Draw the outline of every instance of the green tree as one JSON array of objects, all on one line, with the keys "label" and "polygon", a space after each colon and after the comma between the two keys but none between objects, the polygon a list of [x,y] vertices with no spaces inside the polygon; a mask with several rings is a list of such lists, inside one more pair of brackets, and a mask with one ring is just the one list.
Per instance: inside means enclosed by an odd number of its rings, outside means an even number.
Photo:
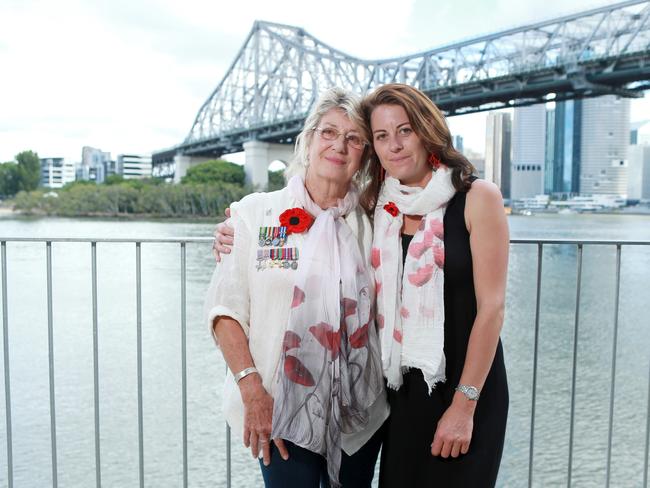
[{"label": "green tree", "polygon": [[123,177],[121,175],[113,174],[108,176],[107,176],[104,181],[105,186],[106,185],[114,185],[123,183],[125,181]]},{"label": "green tree", "polygon": [[30,151],[24,151],[16,155],[15,159],[18,165],[18,168],[20,180],[20,190],[31,191],[36,189],[40,185],[41,173],[40,161],[37,153]]},{"label": "green tree", "polygon": [[244,186],[245,176],[244,168],[239,165],[222,160],[213,160],[198,164],[189,168],[186,174],[181,181],[182,184],[206,184],[219,182],[236,184]]},{"label": "green tree", "polygon": [[18,165],[12,162],[8,162],[0,165],[0,196],[7,197],[15,195],[20,189],[20,178]]},{"label": "green tree", "polygon": [[283,188],[286,184],[284,176],[284,170],[280,170],[276,171],[268,171],[268,191],[273,191],[278,190]]}]

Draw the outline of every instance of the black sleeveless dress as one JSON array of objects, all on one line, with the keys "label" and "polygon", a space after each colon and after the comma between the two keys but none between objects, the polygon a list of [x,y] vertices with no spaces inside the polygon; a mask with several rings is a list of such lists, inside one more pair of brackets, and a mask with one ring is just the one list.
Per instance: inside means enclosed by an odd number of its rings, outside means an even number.
[{"label": "black sleeveless dress", "polygon": [[[420,370],[412,369],[403,375],[403,384],[398,391],[387,389],[391,413],[385,425],[385,436],[382,450],[379,483],[380,488],[423,488],[427,487],[474,488],[491,487],[495,485],[503,449],[509,398],[501,341],[498,345],[493,363],[483,388],[475,411],[473,432],[469,452],[456,458],[433,457],[430,451],[437,423],[450,404],[463,369],[470,334],[477,312],[469,237],[464,218],[466,192],[457,192],[449,202],[444,218],[445,267],[444,276],[446,382],[436,387],[430,396]],[[403,235],[404,259],[412,236]]]}]

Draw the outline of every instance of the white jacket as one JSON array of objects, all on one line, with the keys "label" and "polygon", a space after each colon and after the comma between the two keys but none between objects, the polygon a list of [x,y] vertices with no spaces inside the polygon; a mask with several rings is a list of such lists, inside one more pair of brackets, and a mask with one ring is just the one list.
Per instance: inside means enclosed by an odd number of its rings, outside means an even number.
[{"label": "white jacket", "polygon": [[[226,315],[238,321],[249,340],[249,348],[266,390],[273,396],[281,357],[283,337],[287,326],[294,285],[294,271],[290,268],[268,268],[257,271],[260,227],[279,226],[279,215],[286,210],[298,206],[286,188],[275,192],[250,194],[231,207],[231,220],[235,230],[235,239],[232,253],[223,255],[214,272],[205,301],[205,317],[211,331],[214,318]],[[363,446],[385,421],[389,413],[388,404],[384,394],[373,406],[368,427],[359,433],[343,435],[342,446],[349,456]],[[235,435],[243,435],[244,408],[239,390],[230,371],[224,383],[223,400],[224,415]],[[350,213],[345,219],[358,240],[363,258],[370,270],[370,252],[372,241],[372,229],[369,219],[359,206],[355,212]],[[303,234],[292,234],[288,238],[285,248],[297,247],[299,251],[305,239]]]}]

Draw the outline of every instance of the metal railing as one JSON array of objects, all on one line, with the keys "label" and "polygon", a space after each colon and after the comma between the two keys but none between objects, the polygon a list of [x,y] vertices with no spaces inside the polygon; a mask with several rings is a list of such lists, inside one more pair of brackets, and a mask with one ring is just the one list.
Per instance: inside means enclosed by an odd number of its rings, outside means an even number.
[{"label": "metal railing", "polygon": [[[51,443],[51,463],[53,488],[58,486],[57,448],[53,329],[52,242],[88,243],[91,248],[94,409],[94,454],[96,487],[101,487],[101,463],[98,349],[97,243],[130,243],[135,245],[137,350],[138,465],[139,469],[139,486],[144,487],[143,401],[142,394],[142,243],[162,243],[178,245],[180,250],[181,356],[182,448],[183,472],[183,487],[188,487],[187,410],[187,356],[186,329],[187,323],[186,296],[186,248],[188,243],[211,243],[211,238],[138,239],[104,238],[100,239],[84,238],[17,238],[1,237],[0,241],[2,272],[2,304],[3,345],[6,425],[7,472],[8,488],[14,488],[13,468],[12,413],[10,371],[7,258],[7,242],[41,242],[45,244],[46,260],[49,388],[49,404]],[[543,253],[544,245],[572,245],[577,249],[576,300],[574,317],[571,386],[571,400],[567,486],[571,486],[572,479],[575,419],[576,375],[582,279],[583,246],[614,246],[616,250],[616,265],[610,389],[606,476],[606,486],[610,485],[616,365],[618,341],[621,253],[623,246],[650,246],[650,241],[585,240],[567,239],[511,239],[511,245],[528,244],[537,246],[535,320],[533,355],[532,392],[530,436],[528,467],[528,487],[533,485],[533,471],[536,407],[538,384],[538,361]],[[650,371],[649,373],[643,481],[644,488],[648,486],[648,457],[650,445]],[[230,488],[232,483],[231,456],[231,431],[226,425],[226,486]]]}]

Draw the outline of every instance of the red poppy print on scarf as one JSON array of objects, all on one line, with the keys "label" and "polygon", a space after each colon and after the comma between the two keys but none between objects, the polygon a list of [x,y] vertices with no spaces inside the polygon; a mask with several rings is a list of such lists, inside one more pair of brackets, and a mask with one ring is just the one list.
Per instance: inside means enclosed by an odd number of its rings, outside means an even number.
[{"label": "red poppy print on scarf", "polygon": [[371,264],[374,269],[380,268],[379,267],[381,263],[380,253],[380,249],[376,248],[372,248],[371,253]]},{"label": "red poppy print on scarf", "polygon": [[424,253],[429,248],[425,242],[411,242],[408,248],[408,254],[415,258],[415,259],[419,259]]},{"label": "red poppy print on scarf", "polygon": [[341,303],[343,311],[343,317],[347,317],[351,315],[356,314],[357,306],[357,301],[353,299],[347,298],[343,298]]},{"label": "red poppy print on scarf", "polygon": [[286,352],[291,349],[295,348],[300,347],[301,338],[293,331],[286,331],[284,336],[283,343],[283,352]]},{"label": "red poppy print on scarf", "polygon": [[322,346],[332,353],[332,359],[337,359],[340,349],[340,342],[341,340],[340,331],[334,332],[332,325],[322,322],[309,328],[309,330]]},{"label": "red poppy print on scarf", "polygon": [[296,286],[294,286],[293,298],[292,301],[291,308],[293,308],[297,307],[303,303],[305,299],[305,294],[303,290]]},{"label": "red poppy print on scarf", "polygon": [[429,232],[433,233],[434,236],[441,240],[445,239],[444,238],[444,227],[443,222],[442,222],[438,219],[432,219],[429,224],[430,228]]},{"label": "red poppy print on scarf", "polygon": [[393,333],[393,336],[394,340],[401,344],[402,343],[403,337],[402,332],[396,329],[395,329]]},{"label": "red poppy print on scarf", "polygon": [[444,268],[445,255],[444,248],[443,248],[439,246],[434,248],[433,253],[434,251],[434,259],[437,266],[442,269]]},{"label": "red poppy print on scarf", "polygon": [[381,291],[382,287],[382,283],[377,281],[376,280],[375,285],[376,292],[378,295]]},{"label": "red poppy print on scarf", "polygon": [[409,310],[405,307],[401,307],[400,309],[400,313],[401,317],[405,319],[409,318],[410,314]]},{"label": "red poppy print on scarf", "polygon": [[286,234],[301,233],[309,229],[314,220],[313,216],[301,208],[296,207],[285,211],[281,214],[279,218],[281,226],[287,227]]},{"label": "red poppy print on scarf", "polygon": [[289,380],[295,383],[306,387],[310,387],[316,385],[313,376],[300,360],[294,356],[286,355],[284,362],[284,372]]},{"label": "red poppy print on scarf", "polygon": [[349,337],[349,341],[351,346],[356,349],[360,348],[365,347],[368,342],[368,323],[367,323],[361,327]]},{"label": "red poppy print on scarf", "polygon": [[395,203],[392,202],[388,202],[388,203],[384,205],[383,209],[387,211],[391,216],[395,217],[399,214],[399,210]]},{"label": "red poppy print on scarf", "polygon": [[408,274],[408,279],[411,284],[417,287],[419,287],[427,283],[431,278],[433,274],[434,265],[430,264],[424,266],[420,268],[414,273]]}]

